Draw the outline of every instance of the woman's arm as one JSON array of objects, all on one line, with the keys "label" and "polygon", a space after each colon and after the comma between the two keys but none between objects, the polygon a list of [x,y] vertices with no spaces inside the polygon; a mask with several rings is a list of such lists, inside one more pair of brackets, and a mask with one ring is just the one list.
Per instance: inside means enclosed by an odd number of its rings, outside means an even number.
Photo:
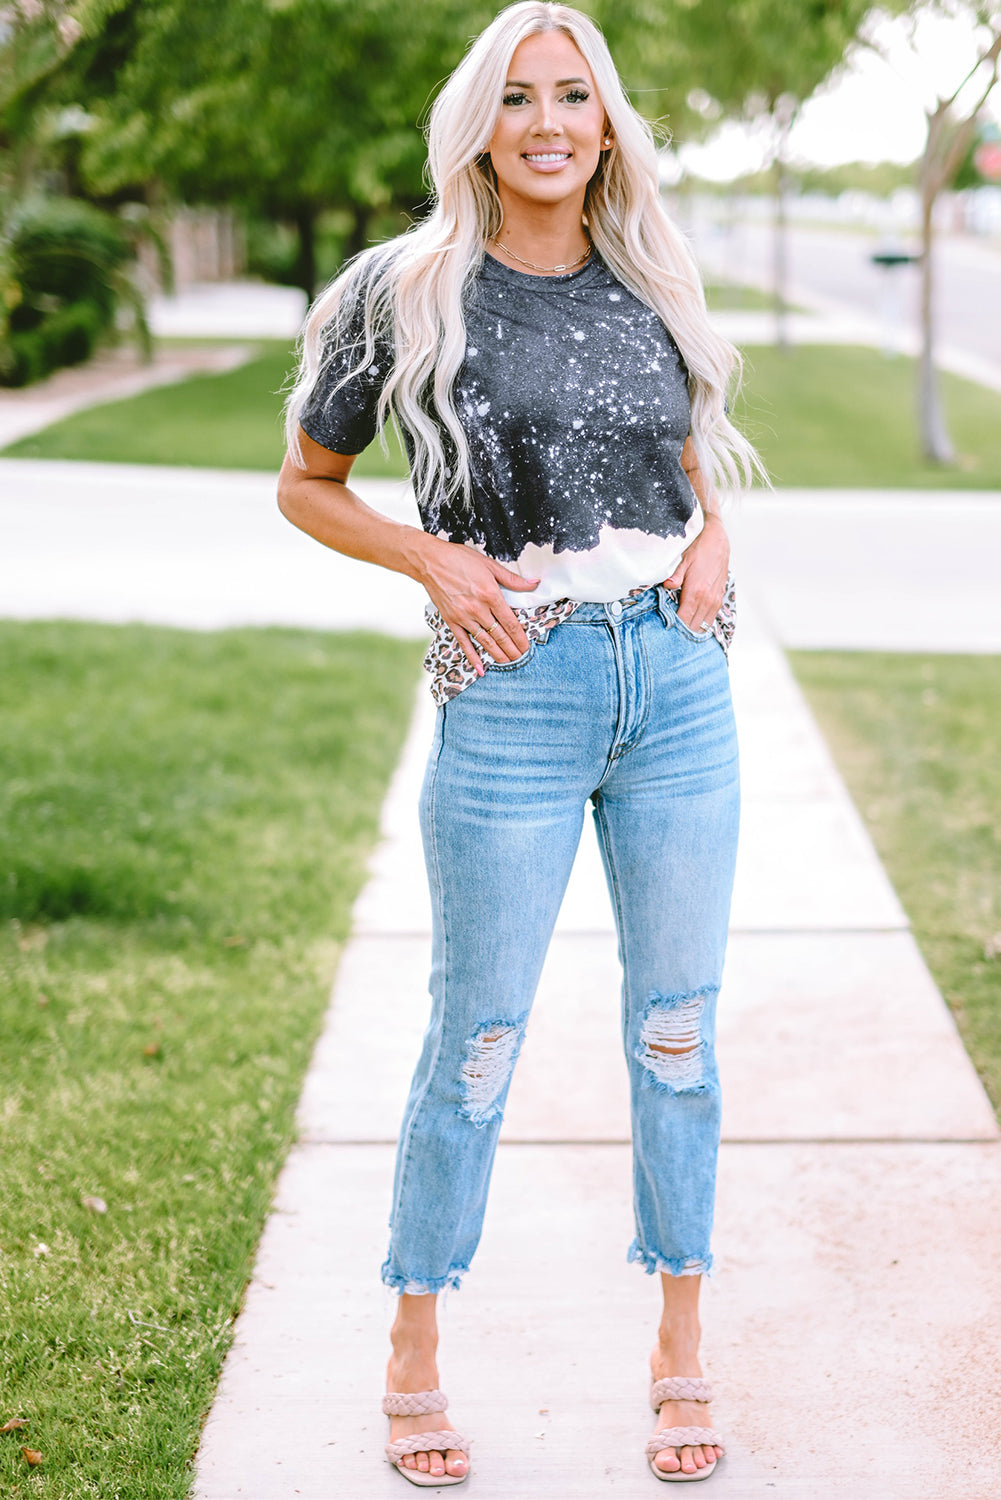
[{"label": "woman's arm", "polygon": [[692,439],[689,434],[682,450],[680,461],[690,481],[704,513],[705,523],[701,532],[685,551],[677,569],[664,583],[667,587],[680,588],[678,613],[683,622],[695,631],[715,618],[724,597],[729,567],[729,539],[719,511],[718,495],[701,470]]},{"label": "woman's arm", "polygon": [[482,674],[483,666],[469,633],[484,634],[491,625],[491,655],[500,660],[515,660],[530,648],[526,633],[501,593],[501,588],[530,591],[540,580],[527,580],[470,547],[444,541],[417,528],[390,520],[364,503],[346,484],[355,456],[339,454],[320,446],[300,428],[299,435],[306,468],[299,468],[287,453],[278,480],[278,505],[283,515],[299,528],[332,550],[406,574],[420,582],[457,638],[471,664]]}]

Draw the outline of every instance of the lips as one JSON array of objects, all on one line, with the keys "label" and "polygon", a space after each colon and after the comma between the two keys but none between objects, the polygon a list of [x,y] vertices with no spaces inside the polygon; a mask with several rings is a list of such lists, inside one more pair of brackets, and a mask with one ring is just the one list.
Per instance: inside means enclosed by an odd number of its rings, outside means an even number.
[{"label": "lips", "polygon": [[560,170],[561,166],[565,166],[573,156],[573,151],[522,151],[521,160],[535,172],[540,172],[544,175],[551,175]]}]

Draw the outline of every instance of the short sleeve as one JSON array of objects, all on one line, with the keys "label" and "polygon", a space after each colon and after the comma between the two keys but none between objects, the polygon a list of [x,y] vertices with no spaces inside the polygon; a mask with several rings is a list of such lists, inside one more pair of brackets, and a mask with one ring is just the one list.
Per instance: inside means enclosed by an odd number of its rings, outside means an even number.
[{"label": "short sleeve", "polygon": [[333,328],[324,331],[320,372],[297,420],[310,438],[331,451],[347,454],[359,454],[373,441],[378,428],[377,413],[380,394],[391,368],[394,355],[387,341],[377,339],[373,359],[363,364],[365,344],[363,319],[360,313],[348,329],[343,331],[336,343]]}]

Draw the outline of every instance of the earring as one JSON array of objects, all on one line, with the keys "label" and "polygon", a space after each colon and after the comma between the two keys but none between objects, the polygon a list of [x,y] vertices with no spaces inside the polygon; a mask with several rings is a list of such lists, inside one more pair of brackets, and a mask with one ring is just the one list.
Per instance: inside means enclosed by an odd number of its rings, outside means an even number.
[{"label": "earring", "polygon": [[612,144],[612,140],[610,136],[606,136],[603,143],[605,146],[609,146]]}]

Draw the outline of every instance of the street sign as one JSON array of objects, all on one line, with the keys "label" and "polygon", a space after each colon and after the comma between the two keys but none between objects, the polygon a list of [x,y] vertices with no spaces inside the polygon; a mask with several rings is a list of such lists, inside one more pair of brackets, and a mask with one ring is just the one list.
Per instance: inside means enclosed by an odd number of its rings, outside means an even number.
[{"label": "street sign", "polygon": [[973,156],[973,163],[980,176],[990,182],[1001,182],[1001,140],[982,140],[975,149]]},{"label": "street sign", "polygon": [[874,252],[870,258],[873,263],[882,267],[889,268],[901,265],[906,265],[919,262],[921,258],[920,254],[889,249]]}]

